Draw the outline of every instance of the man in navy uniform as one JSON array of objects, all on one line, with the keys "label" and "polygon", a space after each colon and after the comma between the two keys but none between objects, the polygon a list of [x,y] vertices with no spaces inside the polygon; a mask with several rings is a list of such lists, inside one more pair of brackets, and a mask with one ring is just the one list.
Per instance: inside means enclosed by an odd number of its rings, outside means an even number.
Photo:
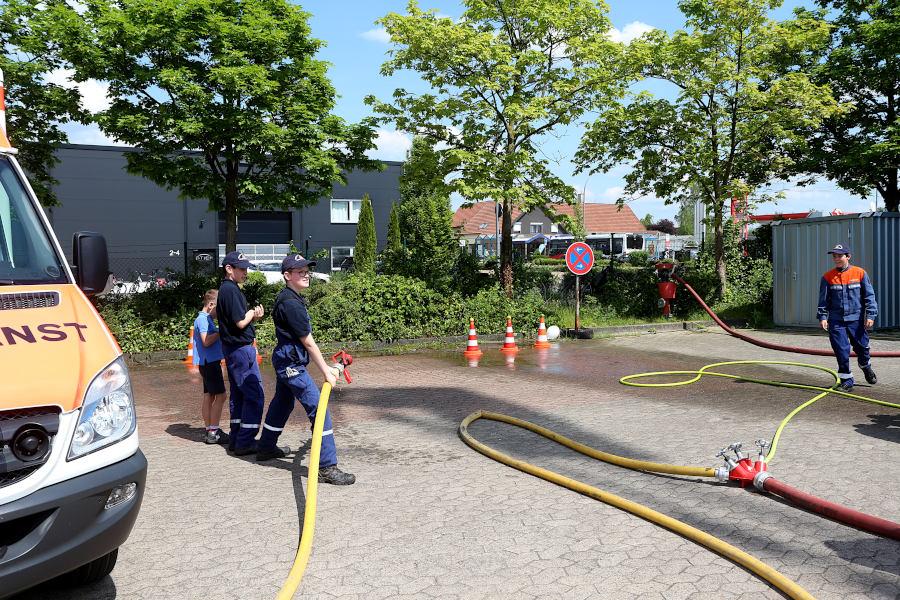
[{"label": "man in navy uniform", "polygon": [[[276,374],[276,391],[268,410],[260,439],[257,460],[261,461],[285,456],[285,451],[275,445],[293,408],[295,397],[304,408],[312,425],[315,421],[320,392],[307,370],[311,361],[333,387],[336,383],[336,376],[323,357],[313,337],[311,324],[304,297],[299,293],[310,286],[311,268],[317,264],[304,258],[299,254],[291,254],[282,261],[281,270],[286,286],[277,296],[272,313],[276,333],[277,343],[272,355],[272,361]],[[355,476],[340,470],[337,466],[337,458],[331,414],[326,410],[321,447],[319,477],[322,482],[338,485],[348,485],[355,482]]]},{"label": "man in navy uniform", "polygon": [[865,270],[850,265],[851,251],[848,245],[838,244],[830,252],[835,268],[825,273],[820,282],[817,316],[823,329],[829,332],[829,339],[837,359],[840,382],[838,389],[849,392],[855,384],[850,368],[850,357],[851,345],[857,356],[857,361],[868,383],[875,384],[878,379],[870,364],[870,351],[867,330],[872,327],[878,311],[873,286]]},{"label": "man in navy uniform", "polygon": [[260,305],[250,309],[239,285],[247,279],[247,269],[254,266],[241,252],[234,251],[227,254],[223,260],[224,278],[218,293],[216,312],[219,320],[220,335],[230,384],[230,396],[231,432],[228,449],[238,456],[253,454],[257,450],[255,437],[260,427],[264,403],[264,395],[254,342],[255,336],[254,322],[262,318],[264,311]]}]

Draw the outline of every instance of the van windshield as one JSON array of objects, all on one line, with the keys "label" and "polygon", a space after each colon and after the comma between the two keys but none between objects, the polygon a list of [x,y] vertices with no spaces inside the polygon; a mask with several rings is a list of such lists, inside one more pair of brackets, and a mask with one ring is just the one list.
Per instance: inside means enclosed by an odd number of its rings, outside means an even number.
[{"label": "van windshield", "polygon": [[51,242],[50,237],[30,200],[24,185],[7,157],[0,156],[0,285],[11,285],[67,282],[64,266],[62,266]]}]

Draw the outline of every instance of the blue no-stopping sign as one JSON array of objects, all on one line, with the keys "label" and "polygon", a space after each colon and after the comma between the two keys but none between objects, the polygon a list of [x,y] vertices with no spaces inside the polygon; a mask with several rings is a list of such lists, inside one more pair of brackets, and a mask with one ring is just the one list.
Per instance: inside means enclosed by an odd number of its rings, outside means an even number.
[{"label": "blue no-stopping sign", "polygon": [[565,257],[567,266],[572,273],[576,275],[583,275],[589,272],[592,268],[594,264],[594,257],[592,249],[585,242],[575,242],[568,247]]}]

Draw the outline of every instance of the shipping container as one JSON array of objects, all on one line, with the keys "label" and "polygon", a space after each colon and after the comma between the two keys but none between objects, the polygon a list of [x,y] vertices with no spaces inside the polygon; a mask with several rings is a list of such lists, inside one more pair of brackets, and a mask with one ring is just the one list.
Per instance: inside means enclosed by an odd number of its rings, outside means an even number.
[{"label": "shipping container", "polygon": [[831,257],[826,253],[837,244],[848,244],[852,251],[851,263],[865,269],[874,285],[879,311],[875,324],[875,329],[900,328],[900,213],[870,212],[857,214],[778,221],[772,222],[773,268],[773,318],[776,325],[787,326],[818,326],[816,312],[820,279],[825,272],[833,268]]}]

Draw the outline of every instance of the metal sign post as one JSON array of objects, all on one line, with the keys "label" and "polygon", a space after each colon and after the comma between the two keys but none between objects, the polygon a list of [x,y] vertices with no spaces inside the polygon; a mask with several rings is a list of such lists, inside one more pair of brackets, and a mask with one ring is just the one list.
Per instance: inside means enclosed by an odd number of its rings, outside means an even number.
[{"label": "metal sign post", "polygon": [[576,331],[580,329],[580,276],[576,274],[575,279],[575,327]]},{"label": "metal sign post", "polygon": [[575,329],[576,333],[581,330],[580,313],[580,276],[589,273],[594,264],[594,255],[592,249],[585,242],[575,242],[569,246],[566,252],[566,264],[568,268],[575,276]]}]

